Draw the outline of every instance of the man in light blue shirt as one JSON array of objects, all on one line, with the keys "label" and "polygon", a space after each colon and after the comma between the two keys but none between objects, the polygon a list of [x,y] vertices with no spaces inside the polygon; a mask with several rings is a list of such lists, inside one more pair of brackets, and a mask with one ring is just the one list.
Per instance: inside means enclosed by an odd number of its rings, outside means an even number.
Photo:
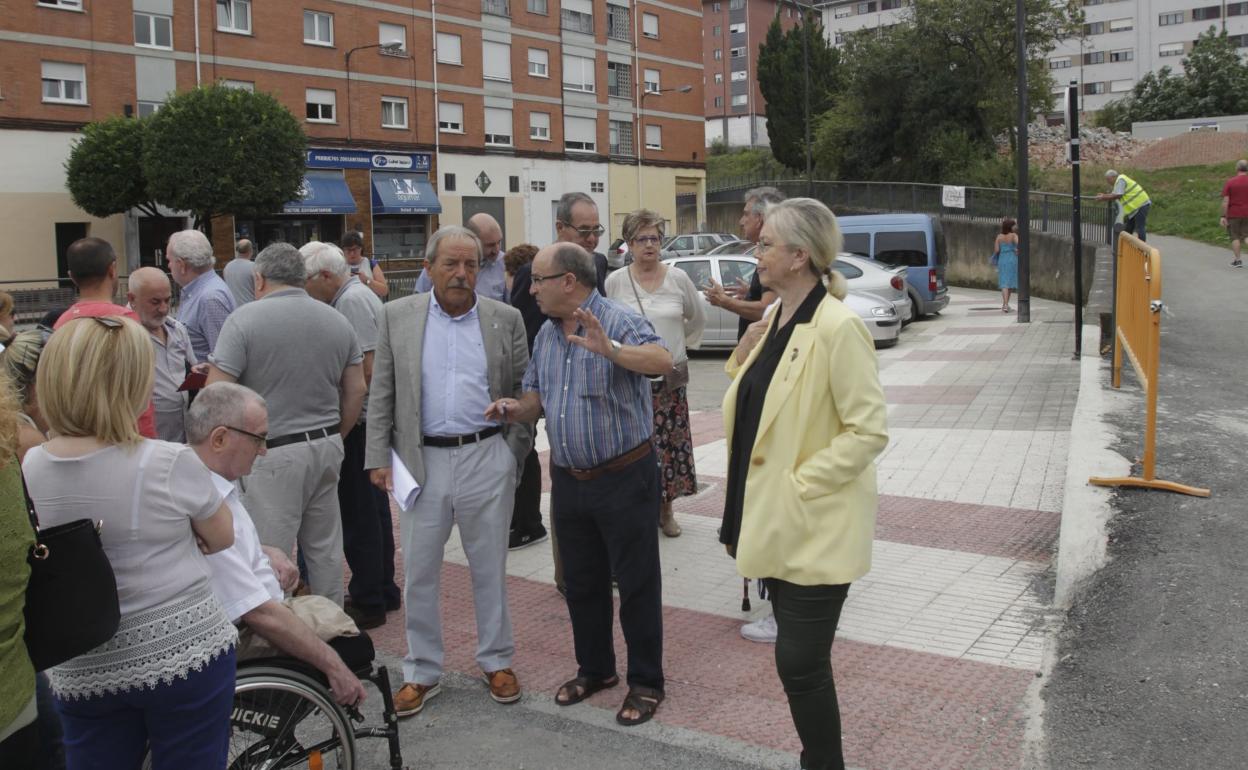
[{"label": "man in light blue shirt", "polygon": [[[506,283],[503,256],[501,227],[491,215],[484,213],[478,213],[469,218],[465,226],[479,239],[482,247],[482,258],[477,274],[475,289],[477,295],[507,303],[509,294]],[[415,288],[416,292],[429,292],[433,285],[429,272],[426,268],[419,276]]]},{"label": "man in light blue shirt", "polygon": [[203,233],[196,230],[185,230],[170,235],[166,252],[172,277],[181,288],[178,317],[189,333],[196,358],[200,361],[206,361],[213,350],[226,319],[235,308],[235,302],[228,286],[214,271],[215,259],[211,243]]}]

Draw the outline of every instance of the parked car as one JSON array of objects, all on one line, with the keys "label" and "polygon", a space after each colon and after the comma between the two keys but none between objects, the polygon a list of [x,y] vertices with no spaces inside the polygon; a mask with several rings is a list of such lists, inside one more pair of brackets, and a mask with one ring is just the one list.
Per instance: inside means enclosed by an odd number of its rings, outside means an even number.
[{"label": "parked car", "polygon": [[[684,270],[699,289],[709,286],[712,279],[723,285],[731,285],[739,279],[749,283],[757,264],[753,257],[703,255],[665,259],[663,263]],[[901,321],[892,302],[869,293],[856,291],[851,289],[845,301],[865,322],[879,348],[896,344],[900,333]],[[739,316],[725,309],[713,306],[701,295],[707,322],[700,348],[731,348],[736,346]]]},{"label": "parked car", "polygon": [[757,245],[753,242],[745,240],[734,240],[722,244],[707,252],[707,256],[754,256]]},{"label": "parked car", "polygon": [[690,233],[670,236],[661,249],[661,258],[703,254],[724,243],[737,240],[735,235],[719,233]]},{"label": "parked car", "polygon": [[622,268],[632,261],[628,253],[629,252],[628,245],[622,238],[617,238],[610,246],[605,255],[607,258],[609,270],[614,270]]},{"label": "parked car", "polygon": [[909,323],[912,318],[912,306],[906,284],[906,276],[907,268],[890,266],[861,256],[842,252],[833,263],[832,267],[842,274],[847,280],[851,290],[870,293],[892,302],[903,325]]},{"label": "parked car", "polygon": [[939,221],[926,214],[909,213],[839,217],[838,222],[844,238],[843,251],[862,254],[885,264],[907,268],[906,280],[911,301],[913,319],[938,312],[949,304],[949,295],[945,280],[947,257],[944,235]]}]

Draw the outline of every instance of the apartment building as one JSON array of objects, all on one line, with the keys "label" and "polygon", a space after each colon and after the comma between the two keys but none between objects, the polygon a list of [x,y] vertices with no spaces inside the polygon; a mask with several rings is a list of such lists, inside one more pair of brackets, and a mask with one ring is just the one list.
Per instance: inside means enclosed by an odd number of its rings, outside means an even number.
[{"label": "apartment building", "polygon": [[507,244],[553,240],[553,204],[566,191],[586,191],[598,202],[610,239],[626,212],[643,203],[677,221],[677,198],[690,203],[680,211],[690,228],[704,217],[704,160],[701,65],[695,54],[702,6],[691,0],[417,0],[403,5],[372,0],[10,0],[0,21],[0,164],[0,223],[18,239],[0,270],[0,280],[64,276],[58,257],[74,238],[93,233],[124,247],[127,269],[158,262],[166,233],[185,224],[175,211],[162,220],[131,213],[98,221],[75,207],[65,189],[63,163],[82,124],[114,115],[146,115],[158,110],[171,93],[209,82],[270,93],[302,121],[309,139],[308,170],[299,198],[265,217],[214,220],[212,237],[220,257],[228,256],[235,236],[272,240],[338,239],[347,229],[364,232],[367,251],[391,259],[419,256],[432,229],[485,210],[502,223]]},{"label": "apartment building", "polygon": [[707,0],[702,3],[702,51],[705,70],[703,81],[705,97],[705,140],[707,147],[719,141],[731,147],[769,145],[766,124],[766,105],[757,81],[758,48],[765,40],[769,28],[778,13],[784,29],[790,29],[801,21],[797,3],[778,0]]},{"label": "apartment building", "polygon": [[[1211,27],[1228,32],[1240,49],[1248,49],[1248,2],[1222,2],[1210,5],[1209,0],[1082,0],[1085,22],[1080,36],[1063,40],[1047,59],[1050,73],[1060,94],[1072,80],[1079,84],[1084,111],[1094,112],[1112,100],[1125,96],[1142,76],[1166,66],[1181,73],[1182,61],[1200,34]],[[897,23],[909,4],[908,0],[838,0],[820,4],[825,28],[834,44],[841,45],[846,34],[866,28],[884,27]]]}]

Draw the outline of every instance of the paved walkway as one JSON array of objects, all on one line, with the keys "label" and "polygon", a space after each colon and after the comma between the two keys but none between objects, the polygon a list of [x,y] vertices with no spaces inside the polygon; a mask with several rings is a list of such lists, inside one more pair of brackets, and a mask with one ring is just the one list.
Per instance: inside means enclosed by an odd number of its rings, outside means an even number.
[{"label": "paved walkway", "polygon": [[[847,760],[851,766],[873,768],[1006,768],[1020,766],[1025,719],[1024,695],[1040,669],[1049,565],[1056,544],[1069,432],[1078,386],[1070,306],[1034,299],[1029,326],[1001,313],[996,293],[954,289],[952,305],[940,316],[910,325],[895,348],[880,352],[881,375],[889,404],[890,444],[878,461],[881,498],[873,570],[851,588],[833,655],[841,704]],[[741,612],[742,582],[715,535],[722,512],[726,451],[719,411],[703,409],[692,416],[700,494],[676,502],[684,536],[663,542],[667,699],[653,725],[632,730],[631,736],[686,746],[699,735],[710,752],[758,766],[796,767],[797,740],[768,646],[744,641],[737,631],[742,622],[768,611],[753,595],[753,612]],[[607,726],[624,690],[608,691],[573,709],[557,709],[551,701],[555,687],[575,672],[566,606],[554,589],[550,548],[544,543],[509,555],[510,599],[517,644],[516,669],[527,691],[522,708]],[[475,676],[475,632],[466,563],[456,535],[448,544],[443,580],[443,611],[448,670]],[[572,728],[546,767],[593,767],[594,742]],[[405,651],[400,613],[373,634],[384,654],[399,656]],[[694,377],[723,377],[721,357],[696,361]],[[423,716],[422,741],[438,728],[436,699]],[[519,767],[519,761],[502,754],[478,767]],[[471,690],[469,679],[452,678]]]}]

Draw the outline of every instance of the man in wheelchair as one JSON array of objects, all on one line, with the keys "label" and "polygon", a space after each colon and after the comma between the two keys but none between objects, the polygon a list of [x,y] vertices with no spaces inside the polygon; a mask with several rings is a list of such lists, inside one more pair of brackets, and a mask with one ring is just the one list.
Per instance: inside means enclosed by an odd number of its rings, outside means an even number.
[{"label": "man in wheelchair", "polygon": [[287,601],[283,589],[292,589],[298,581],[298,571],[284,552],[261,545],[256,529],[233,484],[251,472],[254,459],[265,451],[268,415],[263,398],[247,387],[222,381],[200,390],[186,417],[187,440],[227,498],[234,519],[235,545],[208,557],[214,589],[229,619],[240,627],[238,660],[284,654],[306,663],[325,676],[336,703],[353,707],[365,699],[365,688],[351,669],[359,669],[373,659],[373,646],[338,605],[325,597],[309,596]]}]

